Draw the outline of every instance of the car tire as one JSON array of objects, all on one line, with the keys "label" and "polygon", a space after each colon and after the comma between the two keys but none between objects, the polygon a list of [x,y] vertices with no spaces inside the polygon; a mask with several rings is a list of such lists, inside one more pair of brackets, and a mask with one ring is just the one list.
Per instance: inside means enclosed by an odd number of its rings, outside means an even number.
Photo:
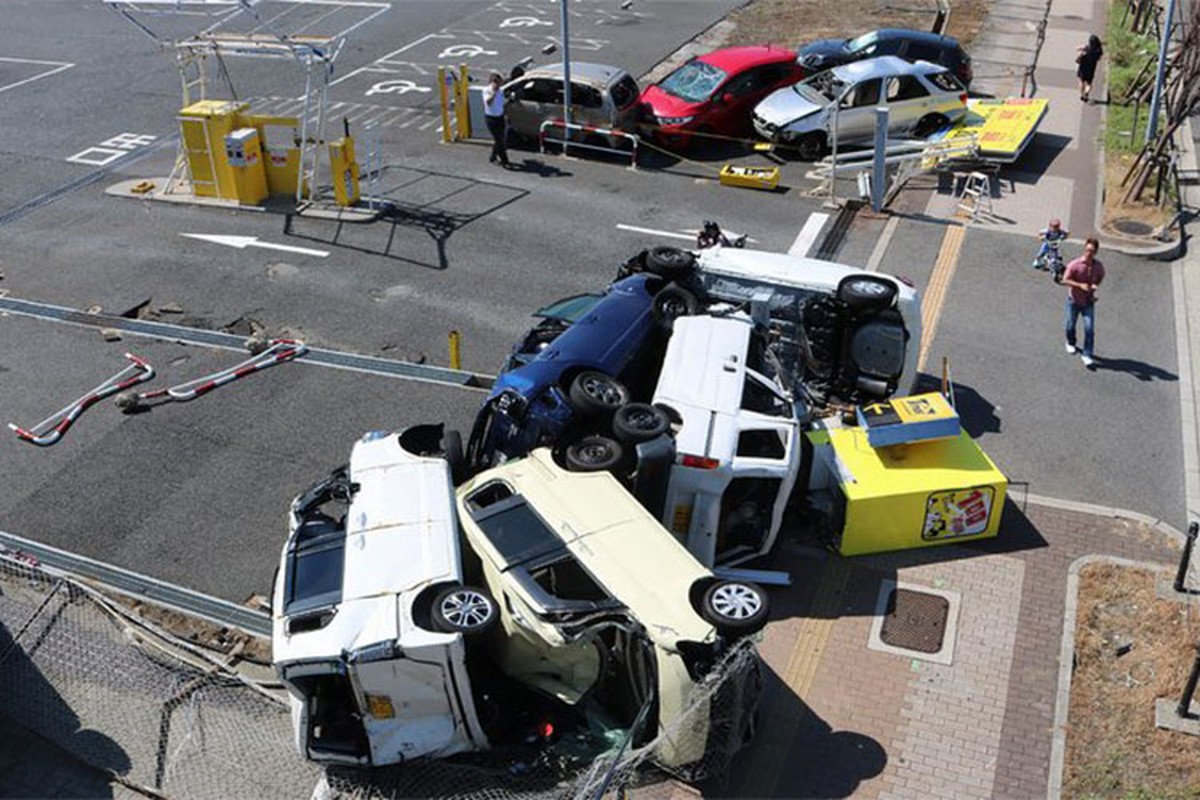
[{"label": "car tire", "polygon": [[925,139],[949,123],[948,118],[941,114],[934,113],[923,116],[917,123],[913,130],[913,137],[919,139]]},{"label": "car tire", "polygon": [[762,629],[767,621],[769,610],[767,595],[761,587],[748,581],[718,580],[710,585],[704,592],[701,603],[701,615],[723,635],[742,636],[754,633]]},{"label": "car tire", "polygon": [[881,278],[869,276],[852,276],[842,280],[838,288],[838,298],[857,311],[877,311],[891,307],[895,301],[897,290],[893,284]]},{"label": "car tire", "polygon": [[453,484],[457,486],[467,478],[467,468],[461,435],[458,430],[448,429],[443,434],[441,445],[443,456],[448,464]]},{"label": "car tire", "polygon": [[695,270],[696,258],[692,253],[678,248],[666,246],[658,246],[649,250],[646,256],[646,262],[647,270],[668,280],[675,280],[690,274]]},{"label": "car tire", "polygon": [[568,394],[571,402],[575,409],[584,415],[591,416],[611,414],[630,401],[630,394],[627,388],[618,380],[602,372],[591,370],[579,373],[570,383]]},{"label": "car tire", "polygon": [[665,329],[670,330],[676,318],[695,314],[699,306],[698,298],[691,292],[675,283],[671,283],[659,291],[655,296],[653,300],[652,312],[656,321]]},{"label": "car tire", "polygon": [[794,147],[798,158],[804,161],[817,161],[825,155],[827,150],[827,143],[825,134],[818,132],[812,132],[803,135],[796,139]]},{"label": "car tire", "polygon": [[566,447],[563,457],[567,471],[575,472],[593,472],[610,471],[617,468],[624,461],[624,450],[618,442],[605,436],[591,435],[572,443]]},{"label": "car tire", "polygon": [[430,608],[430,621],[435,630],[447,633],[460,633],[467,636],[476,636],[489,630],[498,621],[498,608],[495,599],[484,590],[476,587],[456,585],[444,588],[435,595]]},{"label": "car tire", "polygon": [[630,403],[621,407],[615,412],[612,425],[614,434],[618,441],[628,444],[635,444],[653,439],[669,431],[670,427],[670,419],[662,409],[645,403]]}]

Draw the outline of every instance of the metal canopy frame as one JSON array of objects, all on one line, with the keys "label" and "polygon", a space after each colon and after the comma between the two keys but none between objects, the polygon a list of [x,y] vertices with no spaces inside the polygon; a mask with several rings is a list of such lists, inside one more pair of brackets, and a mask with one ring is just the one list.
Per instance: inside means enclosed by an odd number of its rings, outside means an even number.
[{"label": "metal canopy frame", "polygon": [[[368,0],[104,0],[112,8],[160,46],[173,52],[181,82],[183,107],[207,99],[213,61],[233,101],[238,97],[223,57],[291,58],[305,71],[304,103],[300,117],[300,162],[295,195],[298,208],[313,202],[321,155],[327,112],[327,95],[334,64],[351,32],[391,9],[391,3]],[[211,18],[212,22],[198,32],[185,38],[175,38],[155,31],[138,16]],[[351,9],[362,16],[351,24],[326,34],[308,33],[303,31]],[[164,191],[169,193],[183,174],[191,181],[185,144],[181,141],[175,164]],[[282,33],[279,27],[300,9],[314,9],[320,12],[315,19],[299,20],[300,28],[293,33]],[[273,5],[283,8],[269,17],[260,12]]]}]

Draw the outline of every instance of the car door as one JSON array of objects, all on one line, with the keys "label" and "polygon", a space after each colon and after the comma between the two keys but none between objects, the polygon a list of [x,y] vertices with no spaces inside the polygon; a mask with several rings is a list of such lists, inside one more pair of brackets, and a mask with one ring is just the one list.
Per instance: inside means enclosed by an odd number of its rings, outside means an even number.
[{"label": "car door", "polygon": [[885,95],[889,109],[889,131],[906,133],[911,133],[922,119],[930,113],[932,100],[929,90],[915,75],[901,75],[885,79]]},{"label": "car door", "polygon": [[[519,134],[528,137],[538,137],[541,123],[547,119],[561,117],[562,89],[562,81],[544,77],[524,77],[506,87],[506,117],[511,128]],[[554,112],[555,105],[559,110]]]},{"label": "car door", "polygon": [[751,116],[754,108],[764,97],[780,83],[789,72],[788,65],[771,64],[753,68],[731,78],[715,94],[710,106],[710,125],[716,132],[731,135],[745,134],[750,131]]},{"label": "car door", "polygon": [[881,79],[873,78],[860,82],[844,95],[837,118],[837,135],[840,143],[859,143],[870,140],[873,136],[874,124],[874,108],[880,103]]}]

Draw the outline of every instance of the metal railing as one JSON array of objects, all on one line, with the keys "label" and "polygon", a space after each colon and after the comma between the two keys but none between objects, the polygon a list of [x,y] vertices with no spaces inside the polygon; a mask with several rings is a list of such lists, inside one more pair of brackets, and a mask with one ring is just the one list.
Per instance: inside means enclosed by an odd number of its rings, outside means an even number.
[{"label": "metal railing", "polygon": [[[539,126],[539,149],[541,153],[546,153],[547,131],[551,128],[561,128],[564,132],[563,138],[550,140],[562,144],[564,156],[568,152],[568,148],[576,148],[601,152],[614,153],[630,157],[632,169],[637,167],[637,155],[640,137],[636,134],[616,129],[599,127],[575,123],[568,123],[561,120],[546,120]],[[585,135],[616,137],[627,141],[631,144],[628,150],[608,144],[597,144],[595,137],[590,141],[571,141],[568,137],[569,131],[579,131]]]}]

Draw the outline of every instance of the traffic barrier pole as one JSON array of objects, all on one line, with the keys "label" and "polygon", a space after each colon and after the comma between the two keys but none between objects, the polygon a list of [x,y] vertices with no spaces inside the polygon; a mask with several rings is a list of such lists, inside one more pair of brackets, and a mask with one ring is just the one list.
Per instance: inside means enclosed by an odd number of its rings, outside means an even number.
[{"label": "traffic barrier pole", "polygon": [[1192,716],[1189,712],[1191,703],[1200,677],[1200,642],[1196,646],[1196,657],[1179,703],[1176,709],[1176,715],[1181,718],[1188,718]]},{"label": "traffic barrier pole", "polygon": [[453,78],[447,74],[445,67],[438,67],[438,80],[440,104],[440,110],[442,125],[442,139],[443,143],[450,143],[452,140],[449,110],[449,96],[447,90],[447,81]]},{"label": "traffic barrier pole", "polygon": [[1200,529],[1200,522],[1191,522],[1188,527],[1183,550],[1174,583],[1174,590],[1181,593],[1186,591],[1185,580],[1189,568],[1192,551]]},{"label": "traffic barrier pole", "polygon": [[448,335],[449,345],[449,356],[450,368],[456,370],[461,369],[460,333],[456,330],[451,330]]}]

